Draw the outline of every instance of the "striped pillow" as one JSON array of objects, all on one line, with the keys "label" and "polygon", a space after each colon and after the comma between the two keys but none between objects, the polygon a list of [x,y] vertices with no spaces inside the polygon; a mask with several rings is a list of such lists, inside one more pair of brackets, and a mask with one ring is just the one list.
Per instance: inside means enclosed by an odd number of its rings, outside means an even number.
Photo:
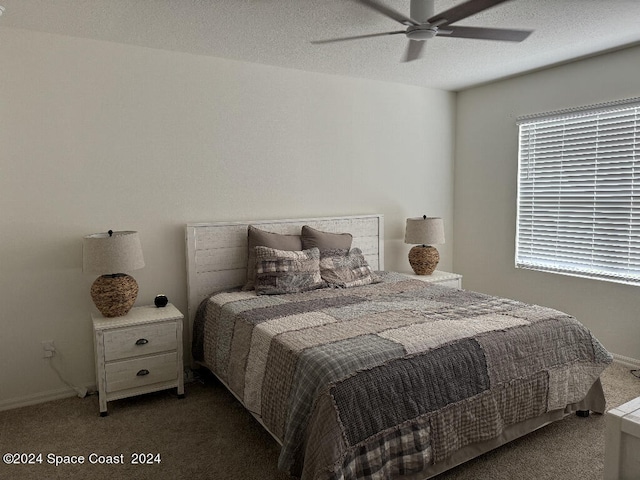
[{"label": "striped pillow", "polygon": [[254,287],[256,259],[255,246],[264,246],[280,250],[295,251],[299,251],[303,250],[300,235],[279,234],[258,229],[252,225],[248,225],[248,253],[247,276],[247,281],[242,290],[253,290]]},{"label": "striped pillow", "polygon": [[326,286],[321,277],[319,265],[320,253],[318,247],[301,251],[285,251],[262,246],[255,246],[256,255],[255,274],[255,289],[257,295],[265,295],[297,293],[319,288]]},{"label": "striped pillow", "polygon": [[346,288],[371,284],[381,282],[380,278],[376,275],[366,261],[360,249],[356,248],[350,250],[338,249],[322,251],[320,265],[321,278],[331,286],[336,287]]}]

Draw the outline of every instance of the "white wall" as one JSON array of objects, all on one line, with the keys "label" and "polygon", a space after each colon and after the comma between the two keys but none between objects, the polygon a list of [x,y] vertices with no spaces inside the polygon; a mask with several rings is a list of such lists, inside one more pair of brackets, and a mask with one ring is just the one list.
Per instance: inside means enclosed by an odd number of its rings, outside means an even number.
[{"label": "white wall", "polygon": [[377,213],[385,214],[386,268],[410,271],[406,257],[410,246],[402,244],[405,217],[424,214],[444,216],[447,226],[448,243],[440,248],[442,269],[452,269],[454,93],[320,74],[4,28],[0,34],[0,409],[70,393],[42,358],[41,340],[54,340],[59,352],[54,361],[71,381],[85,385],[95,383],[90,313],[95,310],[88,293],[93,276],[81,273],[81,236],[99,231],[128,229],[139,230],[147,267],[133,273],[141,288],[137,304],[148,304],[160,291],[186,313],[184,224],[191,221],[282,218]]},{"label": "white wall", "polygon": [[577,317],[615,354],[640,360],[640,291],[638,287],[517,269],[514,268],[517,188],[518,142],[516,120],[518,116],[640,96],[640,46],[464,91],[458,94],[457,112],[455,170],[455,223],[454,270],[464,275],[464,284],[467,288],[558,308]]}]

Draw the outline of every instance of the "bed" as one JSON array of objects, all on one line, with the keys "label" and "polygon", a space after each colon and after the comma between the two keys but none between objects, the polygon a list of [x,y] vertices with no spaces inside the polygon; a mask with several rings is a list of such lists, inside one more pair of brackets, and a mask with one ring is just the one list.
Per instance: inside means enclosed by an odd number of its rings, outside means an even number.
[{"label": "bed", "polygon": [[[190,330],[194,360],[210,369],[281,445],[279,468],[301,479],[427,479],[573,412],[604,412],[605,401],[599,376],[613,358],[575,318],[550,308],[419,281],[398,273],[384,271],[382,214],[343,217],[187,224],[186,233]],[[255,228],[280,235],[298,235],[303,227],[328,234],[351,233],[352,241],[346,255],[359,259],[355,264],[329,249],[318,257],[315,249],[304,249],[305,278],[312,278],[305,265],[324,265],[330,274],[346,265],[361,273],[368,269],[369,281],[339,283],[340,288],[305,288],[290,294],[272,289],[272,255],[303,257],[303,252],[286,253],[260,246],[249,249],[248,231]],[[248,278],[248,264],[255,265],[255,290],[242,290]]]}]

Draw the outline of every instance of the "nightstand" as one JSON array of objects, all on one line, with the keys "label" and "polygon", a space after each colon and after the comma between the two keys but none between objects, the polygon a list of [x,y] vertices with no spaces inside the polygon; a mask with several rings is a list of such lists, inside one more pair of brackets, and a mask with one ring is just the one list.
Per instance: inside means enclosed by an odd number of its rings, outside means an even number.
[{"label": "nightstand", "polygon": [[457,274],[453,273],[435,270],[431,275],[418,275],[414,273],[408,274],[404,274],[411,278],[431,283],[436,283],[442,285],[462,289],[462,275]]},{"label": "nightstand", "polygon": [[637,453],[640,448],[640,397],[608,411],[605,415],[606,426],[605,437],[604,480],[610,480],[640,478],[640,460]]},{"label": "nightstand", "polygon": [[99,314],[92,314],[94,335],[96,374],[98,386],[100,411],[101,416],[107,416],[107,402],[118,399],[175,387],[179,398],[184,397],[183,366],[183,349],[182,336],[184,315],[174,306],[170,303],[165,307],[145,306],[132,308],[126,316],[106,318]]}]

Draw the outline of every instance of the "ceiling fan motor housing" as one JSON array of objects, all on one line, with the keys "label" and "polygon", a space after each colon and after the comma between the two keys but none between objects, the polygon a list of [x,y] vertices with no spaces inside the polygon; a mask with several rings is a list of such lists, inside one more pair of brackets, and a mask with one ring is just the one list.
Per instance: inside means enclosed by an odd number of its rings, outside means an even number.
[{"label": "ceiling fan motor housing", "polygon": [[425,23],[430,18],[434,15],[434,0],[412,0],[410,4],[410,17],[415,20],[421,23]]}]

